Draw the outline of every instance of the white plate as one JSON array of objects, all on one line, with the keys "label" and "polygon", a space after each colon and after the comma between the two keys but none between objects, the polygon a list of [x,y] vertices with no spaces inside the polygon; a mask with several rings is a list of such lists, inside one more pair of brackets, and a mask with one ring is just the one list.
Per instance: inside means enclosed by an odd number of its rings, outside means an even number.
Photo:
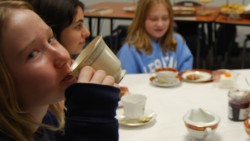
[{"label": "white plate", "polygon": [[[203,82],[212,80],[212,74],[208,71],[196,70],[198,71],[192,70],[184,72],[181,76],[183,79],[183,80],[191,82]],[[187,76],[192,74],[195,74],[200,76],[200,78],[196,80],[191,80],[187,79]]]},{"label": "white plate", "polygon": [[[118,107],[124,106],[122,104],[122,103],[121,99],[118,103]],[[129,94],[131,93],[125,92],[124,96],[128,94]]]},{"label": "white plate", "polygon": [[159,82],[159,80],[155,78],[151,81],[151,84],[156,86],[163,87],[171,87],[176,86],[180,84],[181,84],[182,81],[178,78],[175,79],[172,83],[168,84],[163,83]]},{"label": "white plate", "polygon": [[152,122],[156,119],[157,115],[156,114],[153,110],[147,109],[145,109],[144,114],[144,116],[142,118],[152,117],[151,120],[145,123],[133,122],[120,122],[120,120],[126,120],[126,117],[124,115],[124,110],[122,107],[121,109],[117,109],[116,111],[117,117],[116,115],[117,120],[118,118],[119,124],[127,126],[140,126],[148,124]]}]

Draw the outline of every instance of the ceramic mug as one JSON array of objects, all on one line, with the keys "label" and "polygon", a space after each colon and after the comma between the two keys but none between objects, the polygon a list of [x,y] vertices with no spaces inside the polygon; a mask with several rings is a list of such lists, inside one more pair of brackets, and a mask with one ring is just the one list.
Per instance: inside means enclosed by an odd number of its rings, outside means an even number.
[{"label": "ceramic mug", "polygon": [[122,104],[123,104],[124,112],[126,119],[139,119],[144,115],[145,105],[147,98],[146,96],[138,94],[132,94],[130,95],[126,95],[121,98]]},{"label": "ceramic mug", "polygon": [[201,140],[204,141],[210,141],[212,138],[212,136],[216,130],[220,121],[220,118],[216,115],[206,110],[200,108],[198,109],[192,109],[187,112],[184,116],[183,119],[186,127],[188,131],[191,136],[191,139],[197,141]]},{"label": "ceramic mug", "polygon": [[176,78],[178,74],[178,70],[173,68],[159,68],[157,69],[156,69],[152,72],[150,72],[151,76],[155,77],[160,83],[164,83],[171,84],[175,79],[176,81]]},{"label": "ceramic mug", "polygon": [[102,36],[99,35],[86,47],[84,49],[78,56],[74,62],[71,66],[72,73],[71,71],[70,75],[72,75],[78,77],[80,69],[85,66],[90,66],[95,70],[104,70],[108,76],[109,75],[110,75],[114,77],[116,83],[119,83],[125,75],[126,74],[126,70],[121,70],[121,63],[119,59],[116,56],[110,49],[106,44],[103,39]]}]

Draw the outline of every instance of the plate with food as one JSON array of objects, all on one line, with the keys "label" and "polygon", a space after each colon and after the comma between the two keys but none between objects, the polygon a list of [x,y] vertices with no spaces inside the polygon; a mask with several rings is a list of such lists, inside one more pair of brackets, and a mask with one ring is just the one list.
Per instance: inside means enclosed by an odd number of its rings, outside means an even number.
[{"label": "plate with food", "polygon": [[183,71],[178,74],[181,78],[182,76],[183,81],[194,82],[206,82],[211,81],[213,80],[212,71],[203,69],[193,69],[191,70],[187,70]]},{"label": "plate with food", "polygon": [[236,4],[225,4],[221,6],[221,13],[230,15],[231,14],[238,14],[238,15],[243,13],[244,9],[245,11],[245,6],[244,5]]}]

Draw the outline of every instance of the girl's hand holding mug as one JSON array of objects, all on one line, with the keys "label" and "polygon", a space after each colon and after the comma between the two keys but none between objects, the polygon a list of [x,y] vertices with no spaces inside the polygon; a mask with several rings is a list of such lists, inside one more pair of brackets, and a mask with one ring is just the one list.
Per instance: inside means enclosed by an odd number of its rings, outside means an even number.
[{"label": "girl's hand holding mug", "polygon": [[92,67],[88,66],[84,66],[86,67],[83,67],[80,71],[78,79],[78,82],[83,83],[93,83],[107,85],[118,87],[119,87],[117,83],[115,83],[115,79],[111,76],[108,75],[108,77],[105,72],[106,71],[100,70],[95,71]]}]

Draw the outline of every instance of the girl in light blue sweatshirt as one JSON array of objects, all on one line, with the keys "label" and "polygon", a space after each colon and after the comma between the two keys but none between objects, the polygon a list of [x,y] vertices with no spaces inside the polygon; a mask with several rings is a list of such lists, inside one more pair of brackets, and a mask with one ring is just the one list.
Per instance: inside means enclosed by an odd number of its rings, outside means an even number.
[{"label": "girl in light blue sweatshirt", "polygon": [[165,67],[176,68],[179,72],[185,70],[192,69],[193,57],[188,47],[182,37],[178,34],[174,33],[173,28],[173,12],[171,4],[168,0],[139,0],[136,11],[134,19],[131,24],[128,30],[128,35],[126,39],[126,43],[122,46],[117,55],[122,65],[122,69],[126,69],[128,74],[135,73],[148,73],[158,68]]}]

